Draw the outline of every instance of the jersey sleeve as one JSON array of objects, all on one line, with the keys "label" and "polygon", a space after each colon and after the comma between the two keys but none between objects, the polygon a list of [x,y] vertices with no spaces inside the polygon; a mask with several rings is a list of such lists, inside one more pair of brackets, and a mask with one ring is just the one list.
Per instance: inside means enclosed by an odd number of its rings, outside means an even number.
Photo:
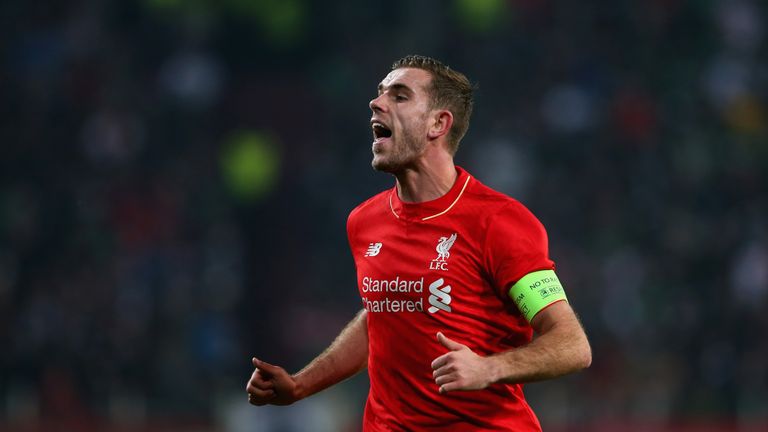
[{"label": "jersey sleeve", "polygon": [[513,201],[489,218],[489,224],[486,236],[484,253],[487,271],[500,295],[506,299],[509,288],[526,275],[532,272],[540,270],[554,270],[554,262],[548,257],[548,240],[546,232],[540,221],[526,208],[520,203]]},{"label": "jersey sleeve", "polygon": [[354,255],[355,247],[355,242],[357,231],[357,213],[359,212],[359,208],[354,208],[348,216],[346,227],[348,243],[349,245],[350,251],[356,263],[355,253]]}]

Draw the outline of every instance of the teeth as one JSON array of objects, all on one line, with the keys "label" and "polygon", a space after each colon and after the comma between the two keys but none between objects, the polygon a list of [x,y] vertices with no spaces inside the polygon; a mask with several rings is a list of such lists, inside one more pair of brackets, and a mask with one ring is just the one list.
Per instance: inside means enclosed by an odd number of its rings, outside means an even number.
[{"label": "teeth", "polygon": [[392,134],[388,127],[382,123],[377,121],[373,121],[371,125],[374,137],[377,139],[389,138]]}]

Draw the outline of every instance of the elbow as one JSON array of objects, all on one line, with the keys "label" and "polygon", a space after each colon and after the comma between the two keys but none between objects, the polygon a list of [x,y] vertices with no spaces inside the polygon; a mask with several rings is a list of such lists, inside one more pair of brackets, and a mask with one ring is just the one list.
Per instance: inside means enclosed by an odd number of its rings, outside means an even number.
[{"label": "elbow", "polygon": [[590,367],[592,363],[592,353],[590,348],[588,347],[585,354],[583,356],[582,361],[580,365],[580,369],[586,369]]},{"label": "elbow", "polygon": [[572,334],[574,345],[572,345],[574,352],[575,363],[574,365],[577,372],[588,368],[592,365],[592,349],[588,337],[581,326],[575,334]]},{"label": "elbow", "polygon": [[580,354],[578,357],[577,370],[581,370],[586,369],[590,367],[592,363],[592,351],[589,342],[585,340],[583,345],[580,350]]}]

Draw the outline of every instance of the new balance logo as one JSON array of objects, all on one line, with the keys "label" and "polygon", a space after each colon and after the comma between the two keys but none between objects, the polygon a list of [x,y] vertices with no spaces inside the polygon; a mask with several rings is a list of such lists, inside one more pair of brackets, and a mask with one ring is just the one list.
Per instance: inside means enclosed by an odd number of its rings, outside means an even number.
[{"label": "new balance logo", "polygon": [[451,312],[451,308],[449,305],[452,299],[450,295],[451,289],[450,285],[443,286],[444,282],[443,278],[441,278],[429,285],[430,294],[428,301],[431,306],[427,309],[431,313],[435,313],[441,310],[447,312]]},{"label": "new balance logo", "polygon": [[363,256],[370,257],[376,256],[379,254],[382,247],[382,243],[380,242],[376,242],[378,243],[370,243],[366,252]]}]

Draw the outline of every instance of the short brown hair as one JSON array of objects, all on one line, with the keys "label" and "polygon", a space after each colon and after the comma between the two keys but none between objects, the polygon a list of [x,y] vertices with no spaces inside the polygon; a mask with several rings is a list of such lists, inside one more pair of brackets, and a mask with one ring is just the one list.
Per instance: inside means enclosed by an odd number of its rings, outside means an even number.
[{"label": "short brown hair", "polygon": [[473,108],[473,92],[474,88],[465,75],[452,69],[438,60],[429,57],[418,55],[410,55],[393,62],[392,70],[403,68],[415,68],[424,70],[430,73],[432,78],[430,86],[427,90],[431,98],[432,108],[445,108],[453,114],[454,122],[448,137],[451,153],[455,154],[459,145],[469,126],[469,121]]}]

